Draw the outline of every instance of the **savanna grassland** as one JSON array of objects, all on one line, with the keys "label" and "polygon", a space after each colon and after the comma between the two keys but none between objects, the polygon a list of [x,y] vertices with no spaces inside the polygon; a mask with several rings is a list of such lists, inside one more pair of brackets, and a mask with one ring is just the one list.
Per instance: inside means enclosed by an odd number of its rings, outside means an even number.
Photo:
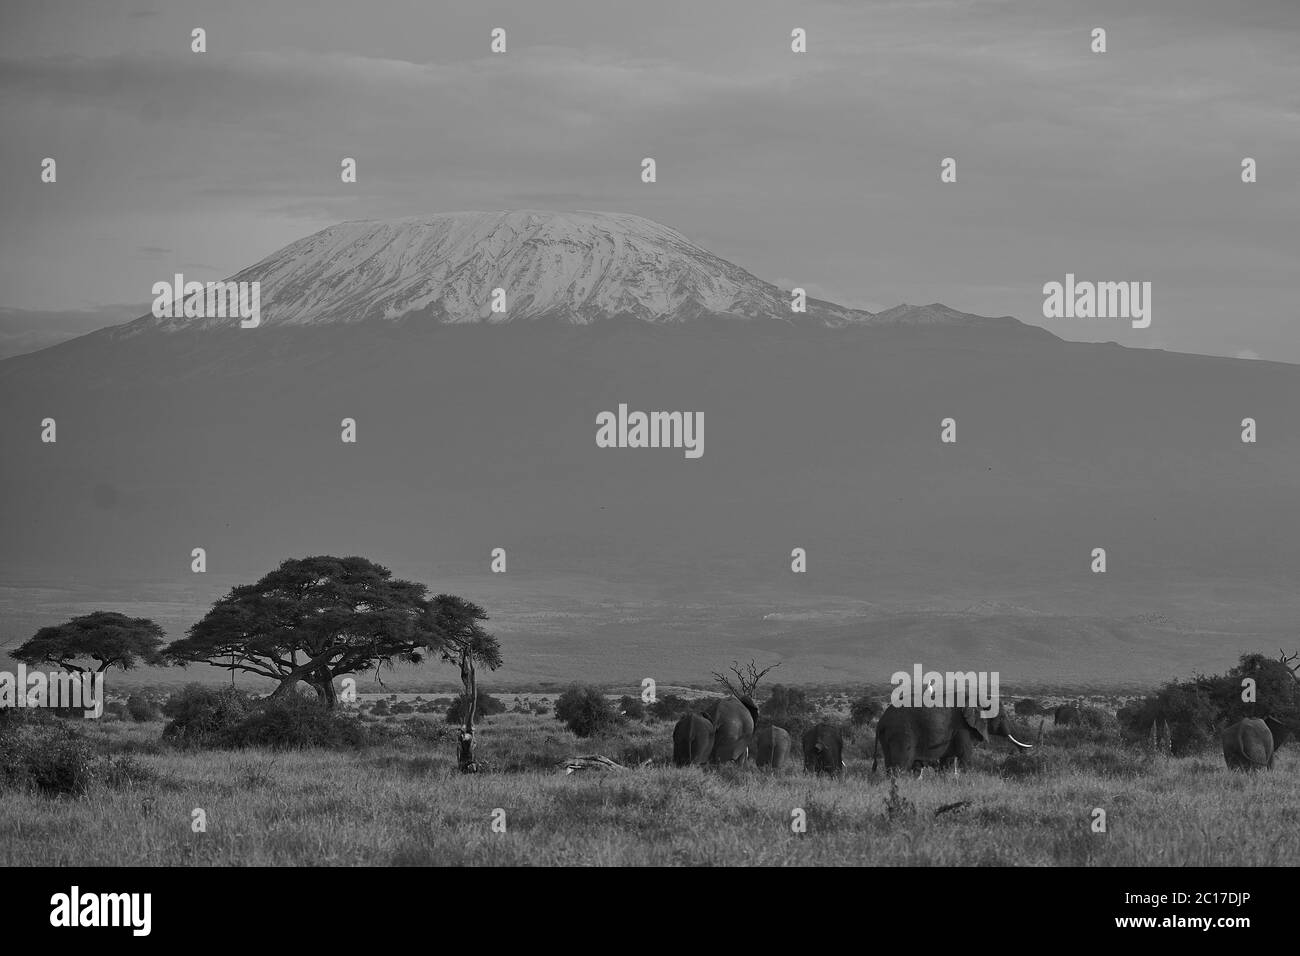
[{"label": "savanna grassland", "polygon": [[[971,771],[891,779],[870,771],[871,728],[858,728],[847,748],[848,773],[838,781],[805,774],[797,751],[780,774],[750,766],[678,769],[670,767],[672,722],[632,722],[612,733],[580,741],[549,715],[508,713],[486,718],[478,733],[478,753],[488,769],[474,776],[457,773],[452,730],[441,718],[419,715],[370,720],[384,731],[382,743],[356,750],[186,750],[161,742],[162,721],[88,720],[84,732],[111,771],[80,796],[51,797],[16,788],[0,792],[0,863],[7,865],[905,865],[1287,865],[1300,858],[1300,760],[1283,748],[1273,773],[1231,774],[1217,752],[1182,758],[1097,739],[1081,728],[1044,726],[1040,746],[1028,757],[986,744]],[[604,753],[630,768],[622,772],[563,773],[565,757]],[[791,832],[796,809],[805,811],[806,833]],[[206,833],[191,829],[196,808],[206,813]],[[1106,811],[1105,833],[1092,831],[1097,808]],[[505,833],[492,829],[496,810],[504,810]]]}]

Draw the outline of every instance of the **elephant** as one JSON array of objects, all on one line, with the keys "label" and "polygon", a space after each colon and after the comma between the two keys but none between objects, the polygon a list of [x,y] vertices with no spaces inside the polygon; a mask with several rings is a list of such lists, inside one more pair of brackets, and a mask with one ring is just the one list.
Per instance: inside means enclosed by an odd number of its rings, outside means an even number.
[{"label": "elephant", "polygon": [[680,718],[673,730],[673,764],[678,767],[708,763],[713,748],[714,728],[710,721],[698,713],[687,713]]},{"label": "elephant", "polygon": [[1273,716],[1262,718],[1247,718],[1240,720],[1223,730],[1221,738],[1225,762],[1228,768],[1234,770],[1246,770],[1273,769],[1276,750],[1291,736],[1291,730]]},{"label": "elephant", "polygon": [[1024,744],[1017,740],[1005,712],[1000,710],[996,717],[990,718],[977,717],[979,727],[973,731],[963,718],[955,728],[952,743],[939,761],[940,767],[946,769],[969,765],[973,757],[975,739],[986,740],[994,736],[1006,737],[1019,747],[1031,749],[1033,745]]},{"label": "elephant", "polygon": [[743,762],[753,742],[754,732],[758,717],[758,708],[749,696],[739,697],[732,696],[716,701],[703,711],[703,716],[712,724],[714,735],[710,763]]},{"label": "elephant", "polygon": [[1076,704],[1065,704],[1057,707],[1054,713],[1054,725],[1059,726],[1067,726],[1071,724],[1077,723],[1082,720],[1082,713],[1080,707]]},{"label": "elephant", "polygon": [[877,769],[879,753],[883,748],[886,771],[892,773],[937,763],[969,762],[973,753],[974,741],[984,741],[989,736],[1004,736],[1019,748],[1032,750],[1032,745],[1021,743],[1012,732],[1010,723],[1002,712],[992,719],[981,718],[978,708],[906,707],[891,706],[883,713],[877,728],[873,757],[872,772]]},{"label": "elephant", "polygon": [[770,766],[775,771],[781,770],[788,756],[791,745],[790,734],[783,728],[768,724],[758,728],[754,736],[753,755],[756,764],[760,767]]},{"label": "elephant", "polygon": [[843,759],[843,742],[839,730],[828,724],[820,723],[806,730],[802,738],[805,769],[810,772],[838,775],[846,768]]}]

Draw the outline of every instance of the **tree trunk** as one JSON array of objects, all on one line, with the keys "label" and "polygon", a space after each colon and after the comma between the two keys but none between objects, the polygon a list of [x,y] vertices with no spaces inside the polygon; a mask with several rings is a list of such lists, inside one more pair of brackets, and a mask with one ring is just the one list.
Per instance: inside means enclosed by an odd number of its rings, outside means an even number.
[{"label": "tree trunk", "polygon": [[321,675],[312,681],[311,685],[316,692],[320,701],[327,710],[335,710],[338,702],[337,692],[332,680],[332,676],[327,673]]},{"label": "tree trunk", "polygon": [[293,695],[299,681],[299,677],[291,677],[287,678],[283,678],[279,684],[270,696],[271,699],[278,700],[282,700]]},{"label": "tree trunk", "polygon": [[460,663],[461,675],[464,690],[463,695],[465,702],[465,719],[459,735],[458,766],[461,773],[475,773],[479,768],[473,755],[474,721],[477,701],[476,674],[472,656],[467,652],[463,652]]}]

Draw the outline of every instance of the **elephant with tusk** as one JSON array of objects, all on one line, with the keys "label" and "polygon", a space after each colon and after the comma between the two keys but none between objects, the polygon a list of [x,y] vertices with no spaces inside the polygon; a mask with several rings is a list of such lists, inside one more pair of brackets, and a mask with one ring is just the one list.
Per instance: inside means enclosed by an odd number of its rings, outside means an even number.
[{"label": "elephant with tusk", "polygon": [[819,723],[806,731],[802,738],[805,767],[808,772],[829,774],[835,776],[840,775],[845,768],[842,737],[837,728],[825,723]]},{"label": "elephant with tusk", "polygon": [[881,750],[884,754],[886,771],[892,773],[914,769],[933,764],[948,765],[969,763],[973,754],[974,743],[995,736],[1003,736],[1020,749],[1029,750],[1032,746],[1017,739],[1005,714],[1001,713],[992,718],[982,718],[977,708],[938,707],[906,707],[890,706],[882,715],[877,727],[872,769],[876,771]]},{"label": "elephant with tusk", "polygon": [[1293,735],[1291,729],[1273,716],[1262,718],[1244,718],[1222,730],[1221,739],[1225,761],[1229,769],[1253,771],[1263,769],[1273,769],[1276,750]]},{"label": "elephant with tusk", "polygon": [[752,743],[758,716],[757,706],[749,696],[735,697],[721,698],[703,711],[703,715],[713,725],[713,743],[710,763],[744,762]]}]

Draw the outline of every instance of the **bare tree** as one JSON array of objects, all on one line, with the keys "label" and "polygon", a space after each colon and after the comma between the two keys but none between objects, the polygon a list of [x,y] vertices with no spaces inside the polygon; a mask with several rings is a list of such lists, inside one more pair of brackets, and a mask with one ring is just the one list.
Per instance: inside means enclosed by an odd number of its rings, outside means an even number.
[{"label": "bare tree", "polygon": [[730,678],[718,672],[712,672],[715,681],[735,697],[740,698],[748,697],[752,699],[755,690],[760,680],[773,669],[780,666],[779,662],[759,670],[752,658],[743,671],[738,662],[733,660],[730,670],[739,683],[739,689],[732,683]]},{"label": "bare tree", "polygon": [[1279,648],[1279,661],[1291,671],[1293,678],[1300,682],[1300,652],[1296,652],[1288,654],[1283,650]]}]

